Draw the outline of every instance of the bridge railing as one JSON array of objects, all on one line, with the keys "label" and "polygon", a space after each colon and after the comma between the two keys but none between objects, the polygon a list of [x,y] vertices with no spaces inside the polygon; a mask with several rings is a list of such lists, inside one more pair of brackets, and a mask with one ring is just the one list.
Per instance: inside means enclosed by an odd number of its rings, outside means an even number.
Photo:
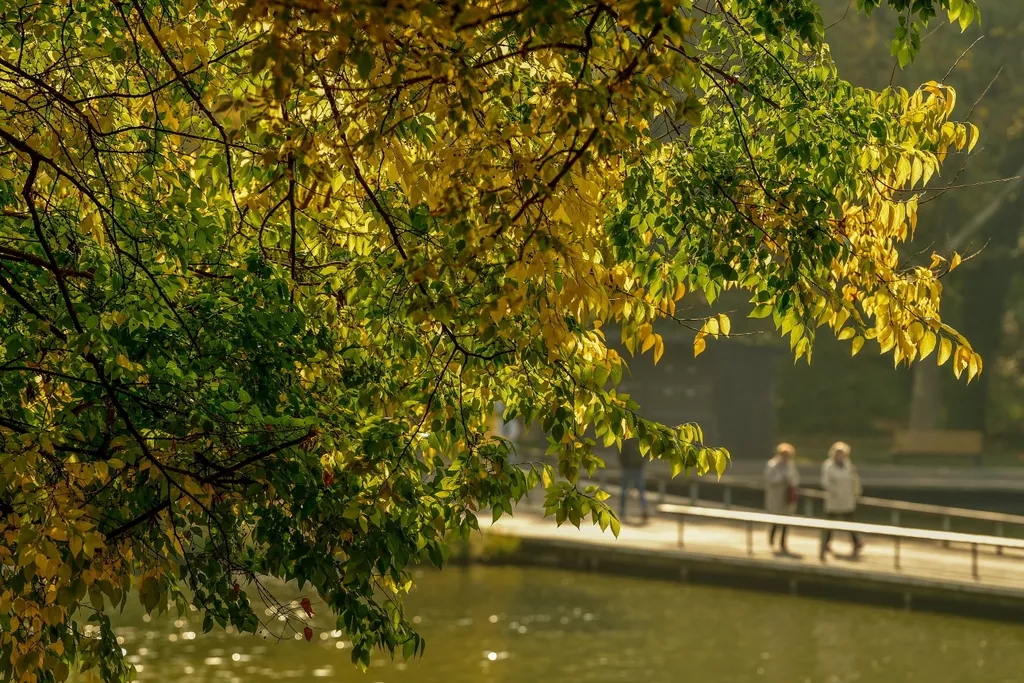
[{"label": "bridge railing", "polygon": [[[881,510],[888,513],[890,526],[905,527],[905,515],[915,514],[933,518],[943,531],[952,532],[953,522],[968,520],[986,525],[994,536],[1005,537],[1009,528],[1024,532],[1024,515],[1020,515],[872,497],[863,496],[858,499],[859,506]],[[694,479],[689,482],[687,497],[691,506],[703,502],[715,502],[726,510],[734,507],[734,492],[763,492],[763,486],[751,483],[726,480],[709,483]],[[798,488],[800,513],[808,517],[816,517],[823,513],[825,493],[820,489]],[[650,482],[656,485],[659,503],[666,502],[668,480],[660,477]],[[702,488],[706,490],[713,488],[721,492],[719,501],[701,499]],[[603,485],[608,482],[613,471],[602,470],[597,474],[598,482]]]},{"label": "bridge railing", "polygon": [[[904,527],[903,512],[935,517],[943,531],[951,532],[952,523],[956,520],[969,520],[989,524],[993,535],[999,537],[1005,536],[1008,527],[1019,527],[1024,529],[1024,516],[1011,514],[919,503],[865,496],[858,498],[858,506],[880,509],[888,512],[891,526]],[[801,488],[797,490],[800,497],[803,514],[808,517],[816,517],[823,508],[825,493],[819,489]],[[723,487],[723,507],[729,510],[732,506],[732,491],[736,489],[761,491],[764,487],[751,484],[741,483],[722,482],[719,486]],[[692,505],[700,500],[700,482],[691,480],[689,488],[689,498]]]},{"label": "bridge railing", "polygon": [[892,539],[894,543],[894,568],[899,570],[901,542],[906,540],[935,542],[947,546],[954,543],[968,545],[971,550],[971,571],[975,580],[980,580],[978,547],[993,547],[999,552],[1005,549],[1024,550],[1024,539],[1017,539],[985,535],[901,527],[887,525],[817,519],[813,518],[729,509],[700,507],[691,505],[659,504],[657,509],[661,513],[675,517],[678,521],[677,543],[679,547],[685,547],[685,519],[690,518],[699,518],[743,524],[746,528],[746,548],[748,555],[753,555],[753,533],[755,525],[770,525],[777,524],[800,528],[824,531],[848,532]]}]

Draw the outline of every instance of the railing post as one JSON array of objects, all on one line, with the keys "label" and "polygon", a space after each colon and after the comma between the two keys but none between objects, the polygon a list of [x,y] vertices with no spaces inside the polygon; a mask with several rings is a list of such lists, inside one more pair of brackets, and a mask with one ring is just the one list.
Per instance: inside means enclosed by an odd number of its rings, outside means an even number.
[{"label": "railing post", "polygon": [[894,539],[895,543],[894,556],[894,568],[900,571],[900,549],[901,545],[900,542],[901,540],[899,536],[895,536]]},{"label": "railing post", "polygon": [[662,504],[665,502],[666,490],[666,483],[664,479],[658,480],[658,504]]},{"label": "railing post", "polygon": [[979,580],[978,561],[978,547],[977,543],[972,543],[972,573],[975,580]]},{"label": "railing post", "polygon": [[808,496],[804,498],[804,512],[805,516],[814,518],[815,514],[814,507],[814,502],[812,498]]},{"label": "railing post", "polygon": [[[949,515],[942,515],[942,527],[943,531],[949,532],[951,529],[951,519]],[[943,546],[948,548],[950,545],[949,541],[943,541]]]},{"label": "railing post", "polygon": [[747,554],[751,556],[753,555],[753,522],[748,521],[746,527]]},{"label": "railing post", "polygon": [[691,481],[689,489],[690,503],[692,506],[696,506],[699,500],[699,483],[696,481]]},{"label": "railing post", "polygon": [[677,537],[677,546],[680,548],[684,547],[684,516],[680,514],[678,518]]},{"label": "railing post", "polygon": [[900,526],[900,510],[893,508],[890,513],[890,520],[891,526]]},{"label": "railing post", "polygon": [[[1005,533],[1004,526],[1002,521],[997,521],[995,527],[995,535],[999,537],[1004,537]],[[996,551],[997,555],[1003,555],[1003,550],[1004,550],[1002,546],[997,546]]]},{"label": "railing post", "polygon": [[732,508],[732,488],[728,485],[724,487],[723,500],[723,504],[726,510]]}]

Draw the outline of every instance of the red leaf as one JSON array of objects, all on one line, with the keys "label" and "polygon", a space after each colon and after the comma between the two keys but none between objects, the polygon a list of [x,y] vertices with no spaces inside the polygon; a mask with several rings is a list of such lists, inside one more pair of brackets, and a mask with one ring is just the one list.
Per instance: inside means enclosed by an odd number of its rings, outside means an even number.
[{"label": "red leaf", "polygon": [[323,477],[323,481],[325,486],[329,487],[332,485],[334,478],[333,472],[328,471],[324,470],[322,475]]},{"label": "red leaf", "polygon": [[300,603],[301,606],[308,618],[313,616],[313,612],[309,598],[303,598]]},{"label": "red leaf", "polygon": [[308,626],[304,628],[304,636],[306,640],[306,641],[310,641],[312,638],[313,634],[313,630]]}]

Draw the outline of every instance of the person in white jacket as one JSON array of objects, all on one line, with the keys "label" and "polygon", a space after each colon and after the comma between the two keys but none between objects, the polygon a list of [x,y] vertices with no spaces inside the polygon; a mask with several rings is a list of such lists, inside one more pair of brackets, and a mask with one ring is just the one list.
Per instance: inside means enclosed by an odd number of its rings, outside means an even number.
[{"label": "person in white jacket", "polygon": [[[787,515],[796,514],[796,493],[799,486],[799,473],[795,461],[795,449],[790,443],[781,443],[776,447],[774,457],[767,462],[764,472],[764,495],[765,511],[770,514]],[[769,544],[774,547],[776,536],[780,531],[780,552],[788,555],[786,544],[788,526],[772,524],[769,533]]]},{"label": "person in white jacket", "polygon": [[[857,500],[862,493],[861,481],[857,472],[850,459],[850,446],[842,441],[831,445],[828,458],[822,466],[822,487],[825,493],[825,512],[828,519],[851,521],[857,504]],[[822,533],[820,556],[823,561],[830,549],[831,531],[827,530]],[[854,558],[860,553],[863,543],[857,534],[851,532]]]}]

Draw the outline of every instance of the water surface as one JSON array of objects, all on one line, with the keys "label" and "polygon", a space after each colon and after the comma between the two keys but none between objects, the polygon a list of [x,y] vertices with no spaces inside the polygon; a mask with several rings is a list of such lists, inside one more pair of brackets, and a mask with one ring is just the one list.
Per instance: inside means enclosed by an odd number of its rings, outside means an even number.
[{"label": "water surface", "polygon": [[361,673],[350,664],[350,646],[325,618],[315,617],[313,641],[292,633],[283,641],[233,633],[201,633],[201,620],[157,616],[145,622],[141,610],[127,610],[119,630],[126,653],[139,668],[139,682],[173,681],[263,683],[291,680],[350,683],[558,683],[569,680],[584,683],[842,683],[851,682],[1018,683],[1024,680],[1024,626],[651,580],[527,568],[452,567],[441,573],[422,573],[407,609],[427,639],[426,654],[420,659],[399,663],[377,655],[368,673]]}]

